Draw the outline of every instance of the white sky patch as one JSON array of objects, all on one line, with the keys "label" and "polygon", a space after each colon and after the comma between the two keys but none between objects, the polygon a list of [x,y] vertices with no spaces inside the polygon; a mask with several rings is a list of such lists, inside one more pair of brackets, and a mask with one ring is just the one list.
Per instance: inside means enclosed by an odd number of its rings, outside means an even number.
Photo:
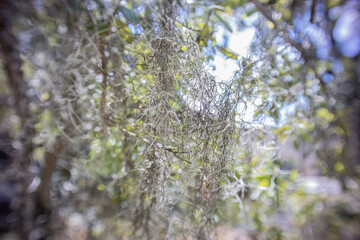
[{"label": "white sky patch", "polygon": [[213,63],[215,67],[215,70],[212,71],[212,73],[215,77],[217,82],[227,81],[233,77],[234,75],[234,70],[235,72],[238,68],[238,64],[234,60],[230,59],[226,59],[221,56],[220,57],[218,53],[214,58],[214,62]]},{"label": "white sky patch", "polygon": [[238,31],[233,33],[229,38],[228,48],[232,50],[241,56],[246,56],[255,33],[255,29],[253,28],[248,28],[243,31]]},{"label": "white sky patch", "polygon": [[[253,121],[253,117],[255,113],[255,105],[248,102],[246,105],[246,107],[244,103],[240,103],[238,107],[238,111],[241,115],[238,117],[236,117],[237,122],[238,121],[241,119],[242,121],[247,122],[249,123]],[[238,119],[239,117],[240,119]]]},{"label": "white sky patch", "polygon": [[[228,38],[228,42],[226,47],[233,51],[241,57],[245,57],[246,56],[255,33],[255,28],[246,28],[242,31],[237,31],[236,21],[235,17],[229,17],[229,23],[234,32],[232,34],[220,25],[215,35],[216,42],[221,46],[223,46],[224,40],[224,35],[226,34]],[[234,72],[238,70],[239,68],[236,60],[227,58],[222,53],[218,52],[215,56],[212,64],[215,66],[215,70],[211,73],[216,77],[217,81],[228,81],[234,76]]]}]

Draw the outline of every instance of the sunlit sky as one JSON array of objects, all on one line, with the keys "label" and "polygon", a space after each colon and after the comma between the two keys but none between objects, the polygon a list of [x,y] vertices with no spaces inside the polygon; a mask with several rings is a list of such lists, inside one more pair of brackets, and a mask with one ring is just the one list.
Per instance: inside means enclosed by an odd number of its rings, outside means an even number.
[{"label": "sunlit sky", "polygon": [[[228,48],[239,55],[239,57],[244,57],[246,56],[255,33],[255,28],[251,27],[246,28],[239,30],[237,26],[235,17],[229,17],[229,23],[234,32],[231,33],[221,26],[220,25],[215,34],[215,38],[217,43],[224,44],[224,35],[227,36],[227,48]],[[216,77],[218,81],[226,81],[232,78],[234,74],[234,71],[238,70],[238,65],[235,59],[228,58],[218,51],[214,58],[213,64],[216,68],[211,73]]]}]

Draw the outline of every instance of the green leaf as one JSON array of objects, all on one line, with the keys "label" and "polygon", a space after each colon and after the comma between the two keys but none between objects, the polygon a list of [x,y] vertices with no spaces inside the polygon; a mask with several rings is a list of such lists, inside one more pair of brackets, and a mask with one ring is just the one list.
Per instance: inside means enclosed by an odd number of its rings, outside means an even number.
[{"label": "green leaf", "polygon": [[97,187],[97,188],[99,191],[103,191],[107,188],[106,187],[105,185],[101,183],[102,184],[98,184]]},{"label": "green leaf", "polygon": [[213,29],[209,26],[205,24],[206,25],[202,24],[199,24],[200,27],[198,28],[202,29],[201,33],[200,34],[201,38],[204,39],[208,38],[213,32]]},{"label": "green leaf", "polygon": [[238,58],[238,55],[236,53],[231,50],[227,48],[219,47],[221,46],[216,46],[219,51],[229,58],[236,59]]},{"label": "green leaf", "polygon": [[131,10],[123,6],[119,6],[119,9],[124,15],[127,20],[135,24],[137,24],[141,21],[140,20],[136,14]]},{"label": "green leaf", "polygon": [[290,181],[294,182],[297,178],[298,176],[298,171],[295,169],[294,168],[291,172],[290,176],[289,177]]},{"label": "green leaf", "polygon": [[257,9],[254,7],[250,8],[246,11],[247,18],[248,17],[257,12]]},{"label": "green leaf", "polygon": [[339,161],[335,163],[334,167],[335,171],[340,172],[344,172],[345,171],[345,167],[343,163]]},{"label": "green leaf", "polygon": [[232,8],[243,6],[243,5],[248,2],[245,0],[224,0],[226,1],[221,1],[220,5],[225,7]]},{"label": "green leaf", "polygon": [[227,22],[223,19],[215,12],[215,15],[222,25],[224,25],[224,26],[228,31],[232,33],[233,31],[231,27],[228,22]]},{"label": "green leaf", "polygon": [[42,94],[40,98],[42,100],[40,101],[44,101],[43,102],[48,100],[50,98],[50,94],[47,92],[43,94]]},{"label": "green leaf", "polygon": [[342,4],[342,0],[331,0],[327,1],[327,7],[330,8],[335,7],[341,4]]},{"label": "green leaf", "polygon": [[327,122],[330,122],[334,120],[335,118],[335,116],[331,113],[330,113],[328,109],[324,108],[320,108],[316,110],[316,114],[315,112],[316,117],[321,118]]},{"label": "green leaf", "polygon": [[270,109],[269,114],[277,123],[279,119],[279,114],[278,110],[275,105],[275,102]]},{"label": "green leaf", "polygon": [[114,25],[114,27],[115,25],[118,29],[117,33],[118,31],[119,37],[122,39],[119,39],[122,44],[122,40],[130,44],[133,42],[134,38],[134,37],[131,31],[124,22],[123,23],[120,19],[116,19],[116,21]]},{"label": "green leaf", "polygon": [[115,21],[116,25],[115,24],[113,25],[119,28],[127,27],[126,23],[125,23],[121,20],[120,19],[116,19]]},{"label": "green leaf", "polygon": [[269,175],[265,176],[257,177],[257,178],[259,181],[258,185],[264,187],[269,187],[271,185],[271,181],[270,177],[272,176],[267,176]]}]

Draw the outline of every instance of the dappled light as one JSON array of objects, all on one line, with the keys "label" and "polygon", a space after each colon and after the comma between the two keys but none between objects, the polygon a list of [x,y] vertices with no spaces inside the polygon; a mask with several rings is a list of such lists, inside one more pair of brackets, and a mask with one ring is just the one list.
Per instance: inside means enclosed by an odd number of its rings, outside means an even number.
[{"label": "dappled light", "polygon": [[75,240],[96,239],[243,239],[360,239],[360,205],[360,98],[359,93],[360,61],[360,3],[355,0],[221,0],[120,0],[36,0],[20,1],[2,0],[0,7],[0,239],[71,239]]}]

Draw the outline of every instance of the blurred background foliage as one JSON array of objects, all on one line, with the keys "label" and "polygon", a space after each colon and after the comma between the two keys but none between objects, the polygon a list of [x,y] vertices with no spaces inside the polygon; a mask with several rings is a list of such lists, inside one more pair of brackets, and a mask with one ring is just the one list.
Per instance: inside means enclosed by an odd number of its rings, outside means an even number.
[{"label": "blurred background foliage", "polygon": [[[355,0],[269,0],[184,1],[180,0],[114,1],[107,0],[19,1],[2,0],[0,4],[0,43],[1,47],[0,112],[1,201],[3,205],[1,225],[2,239],[358,239],[360,215],[359,167],[360,161],[360,98],[359,94],[360,4]],[[226,40],[235,31],[240,31],[255,28],[255,35],[245,57],[228,47],[227,41],[217,42],[215,35],[221,29]],[[238,67],[230,80],[220,80],[211,74],[210,66],[216,66],[215,55],[236,61]]]}]

